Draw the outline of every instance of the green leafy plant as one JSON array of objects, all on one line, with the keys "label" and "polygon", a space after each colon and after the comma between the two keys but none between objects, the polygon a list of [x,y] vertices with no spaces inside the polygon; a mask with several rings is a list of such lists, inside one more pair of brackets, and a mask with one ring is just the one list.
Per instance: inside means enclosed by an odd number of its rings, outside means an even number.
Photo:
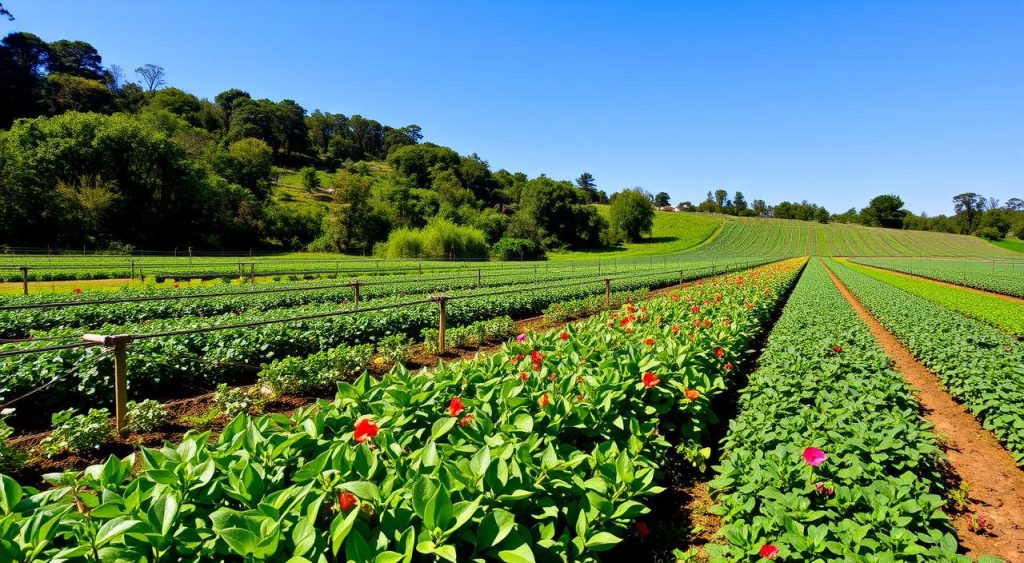
[{"label": "green leafy plant", "polygon": [[54,414],[52,418],[53,429],[50,434],[43,442],[44,451],[50,456],[62,453],[72,453],[97,448],[112,436],[112,430],[109,420],[110,415],[108,409],[90,409],[87,414],[76,414],[75,409],[68,409]]},{"label": "green leafy plant", "polygon": [[400,364],[406,362],[409,356],[409,348],[413,341],[404,334],[394,334],[382,338],[377,344],[377,352],[389,362],[393,364]]},{"label": "green leafy plant", "polygon": [[12,409],[7,412],[0,415],[0,471],[12,471],[21,466],[25,458],[25,454],[13,447],[8,443],[8,439],[14,434],[14,429],[7,423],[6,419]]},{"label": "green leafy plant", "polygon": [[126,403],[127,411],[125,419],[125,427],[127,430],[141,433],[150,432],[161,426],[167,421],[168,415],[166,407],[158,401],[149,399],[140,402],[130,401]]},{"label": "green leafy plant", "polygon": [[239,387],[231,387],[221,382],[217,387],[214,393],[213,400],[215,407],[231,419],[237,415],[261,409],[265,402],[265,398],[252,390]]},{"label": "green leafy plant", "polygon": [[181,417],[182,422],[190,427],[199,431],[204,431],[212,428],[215,422],[221,414],[221,410],[215,406],[212,406],[201,414],[191,415],[186,415]]}]

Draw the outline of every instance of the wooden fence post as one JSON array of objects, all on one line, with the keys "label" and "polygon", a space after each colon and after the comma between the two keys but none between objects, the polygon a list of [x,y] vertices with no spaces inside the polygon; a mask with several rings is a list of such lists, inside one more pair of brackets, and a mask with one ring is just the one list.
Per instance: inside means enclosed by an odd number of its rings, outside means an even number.
[{"label": "wooden fence post", "polygon": [[605,286],[606,307],[609,308],[611,307],[611,289],[610,285],[611,279],[609,278],[604,278]]},{"label": "wooden fence post", "polygon": [[132,342],[132,336],[126,334],[107,336],[91,334],[84,334],[83,341],[95,343],[114,349],[114,383],[115,405],[115,428],[118,434],[122,432],[126,415],[127,391],[127,377],[126,356],[127,346]]},{"label": "wooden fence post", "polygon": [[357,309],[359,308],[360,294],[360,283],[358,279],[357,279],[352,282],[354,293],[354,308]]},{"label": "wooden fence post", "polygon": [[444,354],[446,350],[445,336],[446,322],[446,303],[449,297],[442,295],[432,296],[431,299],[437,302],[439,307],[438,340],[438,355]]},{"label": "wooden fence post", "polygon": [[29,292],[28,289],[28,267],[21,267],[20,269],[22,273],[23,287],[23,294],[27,296]]},{"label": "wooden fence post", "polygon": [[481,271],[482,270],[478,269],[478,273],[477,288],[483,287],[482,286],[482,278]]}]

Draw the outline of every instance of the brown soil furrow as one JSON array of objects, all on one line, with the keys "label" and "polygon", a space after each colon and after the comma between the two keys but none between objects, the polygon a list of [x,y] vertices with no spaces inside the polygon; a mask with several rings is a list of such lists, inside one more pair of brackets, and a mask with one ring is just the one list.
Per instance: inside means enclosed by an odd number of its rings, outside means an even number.
[{"label": "brown soil furrow", "polygon": [[981,294],[1002,299],[1019,304],[1024,304],[1024,298],[997,292],[940,280],[918,275],[860,263],[851,261],[851,263],[863,267],[870,268],[894,274],[913,279],[934,283],[940,285]]},{"label": "brown soil furrow", "polygon": [[[935,375],[913,357],[910,351],[872,315],[826,266],[827,271],[839,290],[870,329],[884,350],[894,362],[894,367],[916,391],[926,419],[933,424],[936,433],[946,438],[946,452],[949,464],[961,481],[969,484],[968,509],[965,514],[951,514],[957,529],[961,545],[970,555],[977,556],[983,554],[996,555],[1008,561],[1024,561],[1024,474],[993,434],[981,426],[980,422],[949,395]],[[990,522],[988,533],[972,532],[971,519],[973,514],[980,514]]]}]

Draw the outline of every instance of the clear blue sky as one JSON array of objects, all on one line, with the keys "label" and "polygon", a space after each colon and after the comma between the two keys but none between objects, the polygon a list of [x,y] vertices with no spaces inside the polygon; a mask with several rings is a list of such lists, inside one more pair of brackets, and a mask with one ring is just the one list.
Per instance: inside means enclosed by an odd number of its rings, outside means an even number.
[{"label": "clear blue sky", "polygon": [[98,48],[107,64],[118,64],[128,72],[145,62],[165,66],[170,84],[209,98],[230,87],[244,88],[255,97],[295,99],[306,108],[369,116],[390,125],[421,124],[428,140],[482,155],[493,167],[570,179],[586,169],[608,193],[637,184],[652,192],[667,191],[674,200],[701,200],[707,190],[720,187],[771,202],[808,199],[836,211],[865,204],[872,195],[897,192],[914,212],[950,213],[952,195],[970,190],[999,198],[1024,197],[1024,1],[776,2],[429,2],[419,1],[167,2],[6,0],[17,21],[0,23],[0,31],[29,30],[48,40],[82,38]]}]

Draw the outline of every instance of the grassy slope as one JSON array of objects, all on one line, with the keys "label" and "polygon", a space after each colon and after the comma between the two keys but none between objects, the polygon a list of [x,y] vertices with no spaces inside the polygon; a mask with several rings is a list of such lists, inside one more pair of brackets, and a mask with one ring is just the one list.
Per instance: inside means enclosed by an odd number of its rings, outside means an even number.
[{"label": "grassy slope", "polygon": [[[638,243],[628,243],[604,249],[551,253],[550,257],[554,260],[568,259],[609,258],[617,258],[641,255],[659,255],[679,253],[693,249],[711,238],[722,224],[722,219],[715,216],[693,213],[662,212],[656,211],[653,232],[651,236]],[[596,205],[603,217],[608,218],[610,208],[606,205]]]},{"label": "grassy slope", "polygon": [[986,241],[996,246],[1019,253],[1024,253],[1024,240],[1016,239],[1007,239],[1000,241]]}]

